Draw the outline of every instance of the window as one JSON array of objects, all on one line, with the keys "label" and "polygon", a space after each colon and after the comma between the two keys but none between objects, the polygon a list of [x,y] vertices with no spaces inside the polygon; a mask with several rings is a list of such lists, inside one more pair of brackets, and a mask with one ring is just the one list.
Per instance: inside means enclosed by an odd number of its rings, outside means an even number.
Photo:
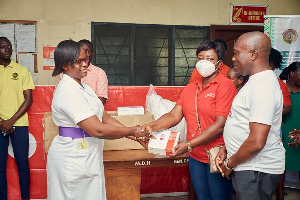
[{"label": "window", "polygon": [[92,22],[92,41],[94,46],[95,54],[93,62],[96,66],[101,67],[107,74],[110,85],[147,85],[152,84],[156,86],[176,85],[179,86],[185,85],[188,83],[191,73],[194,68],[196,60],[196,50],[200,43],[209,38],[209,27],[176,26],[160,25],[127,24],[111,23],[102,23]]}]

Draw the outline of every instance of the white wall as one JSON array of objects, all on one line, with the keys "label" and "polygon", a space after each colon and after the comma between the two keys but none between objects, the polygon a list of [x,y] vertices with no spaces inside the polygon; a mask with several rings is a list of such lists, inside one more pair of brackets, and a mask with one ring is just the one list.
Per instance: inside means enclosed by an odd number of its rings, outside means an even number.
[{"label": "white wall", "polygon": [[42,64],[42,47],[45,45],[57,45],[60,41],[71,38],[76,41],[84,38],[91,39],[91,22],[109,22],[128,23],[151,24],[185,25],[204,26],[208,26],[212,24],[223,25],[228,25],[230,20],[230,3],[239,4],[252,4],[269,5],[269,15],[293,15],[300,14],[300,0],[250,0],[252,1],[240,0],[233,1],[225,0],[144,0],[82,0],[0,0],[0,20],[28,20],[37,21],[38,65],[38,84],[43,85],[50,85],[55,84],[56,78],[51,77],[52,71],[44,71]]}]

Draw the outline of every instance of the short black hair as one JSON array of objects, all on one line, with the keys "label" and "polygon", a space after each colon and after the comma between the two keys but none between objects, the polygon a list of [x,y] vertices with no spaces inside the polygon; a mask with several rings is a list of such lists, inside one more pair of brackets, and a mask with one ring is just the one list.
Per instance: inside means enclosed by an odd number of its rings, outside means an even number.
[{"label": "short black hair", "polygon": [[0,40],[4,39],[5,40],[9,41],[11,44],[11,41],[6,37],[0,37]]},{"label": "short black hair", "polygon": [[284,68],[284,69],[279,76],[280,79],[283,80],[288,80],[289,78],[289,76],[290,72],[294,72],[300,69],[300,62],[295,62],[291,63],[288,67]]},{"label": "short black hair", "polygon": [[205,41],[198,46],[200,47],[198,47],[196,52],[196,56],[198,56],[198,54],[202,51],[207,51],[211,49],[214,49],[218,57],[218,60],[223,60],[224,58],[224,54],[225,54],[224,50],[222,46],[216,42],[212,40],[207,40]]},{"label": "short black hair", "polygon": [[274,67],[275,69],[279,69],[282,63],[282,57],[281,53],[277,50],[273,48],[272,47],[270,53],[269,58],[269,62],[273,62],[274,63]]},{"label": "short black hair", "polygon": [[6,37],[1,36],[0,39],[7,39],[8,41],[8,38]]},{"label": "short black hair", "polygon": [[64,40],[59,43],[56,48],[54,54],[55,68],[52,74],[52,76],[55,76],[63,72],[63,67],[71,63],[72,66],[74,64],[76,59],[79,57],[80,53],[80,45],[79,43],[72,40]]},{"label": "short black hair", "polygon": [[92,42],[86,39],[83,39],[78,42],[81,46],[82,43],[89,44],[91,47],[93,52],[93,46]]},{"label": "short black hair", "polygon": [[220,39],[215,39],[214,41],[218,43],[222,43],[224,46],[224,51],[227,51],[227,44],[224,40]]},{"label": "short black hair", "polygon": [[242,79],[242,85],[243,85],[248,81],[249,77],[250,76],[246,75],[245,76],[238,74],[235,70],[235,73],[238,79]]},{"label": "short black hair", "polygon": [[80,45],[82,43],[87,43],[91,45],[92,46],[93,46],[92,42],[86,39],[83,39],[79,41]]}]

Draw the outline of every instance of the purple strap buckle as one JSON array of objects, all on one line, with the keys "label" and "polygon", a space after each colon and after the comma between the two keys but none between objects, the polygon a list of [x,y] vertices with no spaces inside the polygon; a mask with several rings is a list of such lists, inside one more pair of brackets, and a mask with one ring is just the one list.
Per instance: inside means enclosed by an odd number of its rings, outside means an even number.
[{"label": "purple strap buckle", "polygon": [[72,140],[77,138],[90,137],[91,137],[88,133],[81,128],[71,127],[59,127],[59,135],[63,137],[68,137],[72,138]]}]

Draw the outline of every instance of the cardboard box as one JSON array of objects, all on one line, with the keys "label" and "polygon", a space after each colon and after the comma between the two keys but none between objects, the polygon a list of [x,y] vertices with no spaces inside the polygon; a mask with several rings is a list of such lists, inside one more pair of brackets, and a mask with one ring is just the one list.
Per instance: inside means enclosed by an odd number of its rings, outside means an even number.
[{"label": "cardboard box", "polygon": [[[118,116],[116,111],[108,111],[108,112],[111,116],[119,121],[126,126],[129,127],[137,125],[141,125],[150,123],[154,121],[154,117],[152,113],[147,112],[143,115]],[[47,153],[50,147],[51,143],[54,138],[58,133],[58,128],[53,121],[51,112],[48,112],[44,113],[44,148],[46,153]],[[105,140],[104,146],[104,150],[118,150],[139,149],[144,149],[144,147],[137,142],[129,139],[127,138],[120,138],[122,139],[110,140]]]},{"label": "cardboard box", "polygon": [[[147,112],[146,111],[144,115],[136,115],[118,116],[118,115],[117,111],[108,111],[107,113],[127,127],[131,127],[137,125],[150,124],[153,120],[154,122],[154,117],[152,113]],[[122,139],[109,140],[105,140],[104,148],[105,152],[107,150],[119,150],[138,149],[144,149],[144,147],[139,143],[135,141],[131,140],[127,138],[120,138]]]},{"label": "cardboard box", "polygon": [[144,107],[142,106],[134,106],[132,107],[118,107],[118,116],[131,115],[144,115]]},{"label": "cardboard box", "polygon": [[169,131],[165,130],[165,131],[154,132],[153,135],[156,138],[154,139],[150,139],[148,146],[148,152],[151,153],[160,155],[164,155],[168,156],[173,153],[173,148],[177,145],[179,141],[180,134],[179,132]]},{"label": "cardboard box", "polygon": [[52,142],[56,135],[58,135],[58,128],[54,122],[52,118],[52,114],[51,112],[48,112],[44,113],[43,125],[44,127],[44,150],[47,154],[48,153],[50,146]]}]

